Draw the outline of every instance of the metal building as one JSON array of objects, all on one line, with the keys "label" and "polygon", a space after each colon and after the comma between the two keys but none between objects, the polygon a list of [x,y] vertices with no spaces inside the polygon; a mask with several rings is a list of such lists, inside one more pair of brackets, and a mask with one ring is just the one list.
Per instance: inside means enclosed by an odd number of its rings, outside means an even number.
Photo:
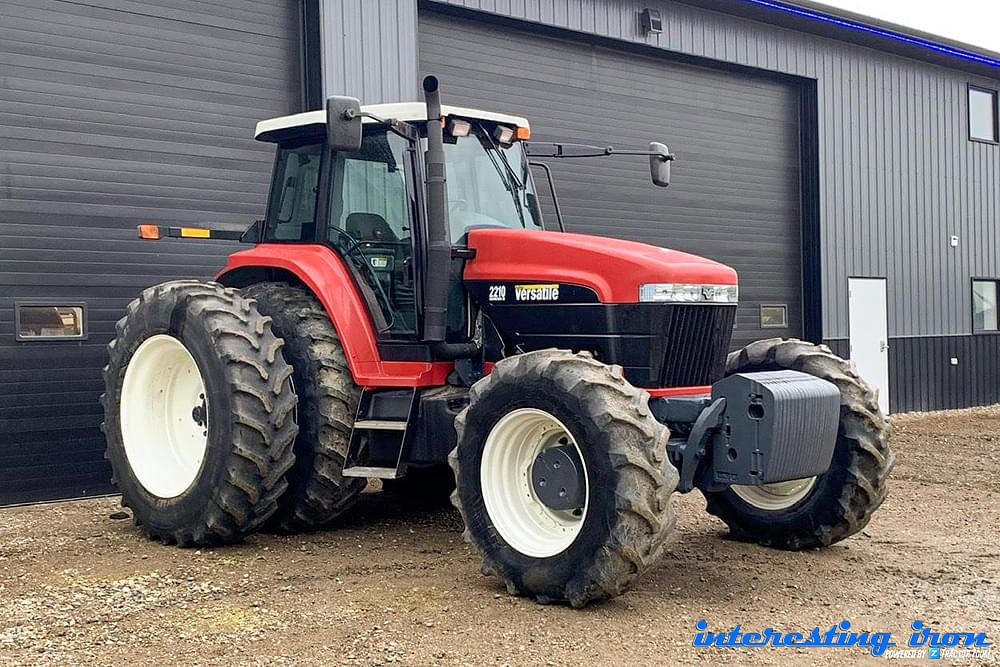
[{"label": "metal building", "polygon": [[734,344],[776,335],[823,341],[856,360],[896,412],[1000,402],[1000,342],[997,312],[1000,271],[997,92],[1000,87],[1000,55],[798,0],[238,0],[142,2],[138,0],[0,0],[0,436],[0,504],[108,491],[98,401],[105,346],[125,305],[142,287],[177,276],[211,276],[232,245],[138,242],[134,225],[145,222],[246,224],[262,214],[271,150],[250,140],[255,120],[321,105],[324,93],[352,94],[367,102],[414,100],[422,73],[437,73],[448,101],[530,117],[535,139],[633,147],[662,139],[678,154],[673,184],[666,192],[646,185],[640,164],[620,159],[552,164],[569,230],[624,237],[693,252],[734,265],[741,275],[741,301]]}]

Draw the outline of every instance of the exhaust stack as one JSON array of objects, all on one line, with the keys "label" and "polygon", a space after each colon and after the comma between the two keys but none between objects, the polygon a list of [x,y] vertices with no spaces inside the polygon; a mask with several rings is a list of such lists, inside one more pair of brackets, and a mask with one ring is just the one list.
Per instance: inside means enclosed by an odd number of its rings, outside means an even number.
[{"label": "exhaust stack", "polygon": [[451,268],[451,246],[447,191],[445,159],[443,144],[443,130],[441,122],[441,108],[438,81],[435,76],[428,76],[423,79],[427,116],[427,149],[425,153],[426,199],[428,230],[428,269],[426,273],[423,340],[431,342],[445,342],[447,317],[448,293]]}]

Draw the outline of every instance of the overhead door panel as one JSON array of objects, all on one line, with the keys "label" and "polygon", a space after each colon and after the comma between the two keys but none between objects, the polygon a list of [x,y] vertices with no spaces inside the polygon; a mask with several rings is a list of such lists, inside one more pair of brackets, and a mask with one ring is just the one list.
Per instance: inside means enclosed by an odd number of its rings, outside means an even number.
[{"label": "overhead door panel", "polygon": [[[300,97],[298,3],[281,0],[166,0],[154,3],[125,0],[0,0],[0,310],[0,504],[109,491],[110,472],[104,461],[99,399],[105,348],[128,301],[149,285],[178,277],[210,277],[233,245],[137,240],[136,224],[213,222],[246,225],[262,215],[273,148],[252,141],[256,120],[297,111]],[[16,340],[15,305],[38,302],[84,304],[86,311],[86,339],[64,341]]]},{"label": "overhead door panel", "polygon": [[[651,185],[643,158],[609,157],[584,160],[550,160],[568,231],[623,237],[690,252],[730,264],[740,273],[741,295],[734,346],[763,337],[801,335],[801,281],[799,117],[799,92],[795,85],[762,76],[688,64],[486,22],[426,12],[419,19],[421,72],[440,76],[443,101],[527,116],[532,124],[533,139],[645,148],[650,140],[666,142],[679,157],[673,168],[673,184],[666,190]],[[777,307],[766,311],[776,326],[761,327],[761,305]],[[775,317],[783,310],[786,314],[786,327]]]}]

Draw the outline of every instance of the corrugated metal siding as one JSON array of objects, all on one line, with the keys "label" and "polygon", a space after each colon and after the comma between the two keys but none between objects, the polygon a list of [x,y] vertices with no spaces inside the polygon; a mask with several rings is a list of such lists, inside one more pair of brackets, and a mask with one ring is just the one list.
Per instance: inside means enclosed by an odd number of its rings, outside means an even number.
[{"label": "corrugated metal siding", "polygon": [[[190,223],[210,221],[246,225],[263,213],[272,149],[251,141],[256,120],[297,110],[299,87],[298,13],[295,2],[219,0],[210,3],[182,0],[155,3],[108,0],[69,3],[52,0],[0,0],[0,263],[0,503],[93,493],[108,489],[98,399],[106,345],[127,301],[148,285],[178,277],[209,277],[219,268],[232,245],[138,241],[134,227],[141,222]],[[14,302],[40,298],[87,302],[90,338],[79,342],[15,342]]]},{"label": "corrugated metal siding", "polygon": [[[1000,403],[1000,336],[988,334],[984,335],[889,338],[889,346],[891,412],[898,412],[934,410]],[[952,358],[959,360],[957,365],[950,364]]]},{"label": "corrugated metal siding", "polygon": [[[765,336],[801,334],[800,218],[798,88],[785,82],[694,66],[573,41],[425,12],[419,21],[421,70],[440,77],[443,93],[451,103],[524,115],[532,121],[533,139],[645,148],[650,139],[664,140],[679,157],[669,190],[650,185],[645,159],[632,157],[550,161],[569,231],[628,238],[710,257],[736,267],[741,276],[741,303],[733,343],[742,345]],[[787,304],[790,327],[762,330],[759,325],[760,304]]]},{"label": "corrugated metal siding", "polygon": [[359,98],[364,103],[412,101],[417,98],[418,89],[416,55],[417,0],[319,0],[324,58],[324,88],[326,95],[348,95]]},{"label": "corrugated metal siding", "polygon": [[[888,277],[890,334],[899,336],[970,333],[970,275],[1000,276],[1000,243],[996,224],[1000,191],[1000,148],[967,141],[966,86],[971,82],[997,89],[1000,82],[830,39],[673,2],[642,0],[446,0],[423,3],[427,7],[447,5],[488,12],[546,25],[818,80],[824,327],[825,338],[847,336],[847,276],[875,275]],[[638,13],[644,6],[662,10],[664,33],[646,38],[638,29]],[[947,241],[952,233],[960,236],[960,247],[952,249]]]}]

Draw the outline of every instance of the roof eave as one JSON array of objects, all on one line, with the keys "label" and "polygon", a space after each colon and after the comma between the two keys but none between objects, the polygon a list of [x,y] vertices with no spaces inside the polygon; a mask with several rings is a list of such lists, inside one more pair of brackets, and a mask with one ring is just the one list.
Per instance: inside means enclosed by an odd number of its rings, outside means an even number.
[{"label": "roof eave", "polygon": [[853,43],[875,49],[966,71],[994,79],[1000,78],[1000,53],[878,19],[858,14],[808,0],[676,0],[682,3],[830,38]]}]

